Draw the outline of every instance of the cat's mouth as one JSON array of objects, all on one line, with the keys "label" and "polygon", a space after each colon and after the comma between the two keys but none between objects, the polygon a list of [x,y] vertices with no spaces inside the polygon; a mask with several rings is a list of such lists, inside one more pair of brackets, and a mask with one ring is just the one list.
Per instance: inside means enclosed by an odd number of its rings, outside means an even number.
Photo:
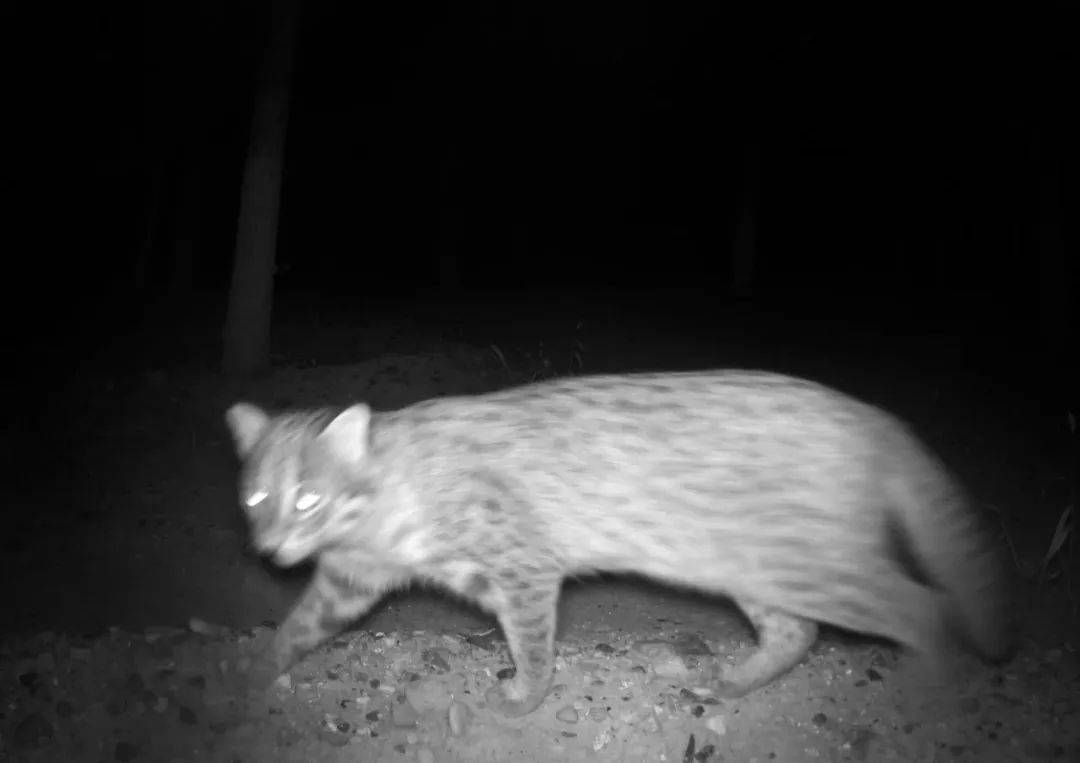
[{"label": "cat's mouth", "polygon": [[282,567],[290,567],[302,562],[312,554],[313,549],[307,544],[290,537],[279,539],[263,540],[257,543],[258,551],[262,554],[271,557],[276,564]]}]

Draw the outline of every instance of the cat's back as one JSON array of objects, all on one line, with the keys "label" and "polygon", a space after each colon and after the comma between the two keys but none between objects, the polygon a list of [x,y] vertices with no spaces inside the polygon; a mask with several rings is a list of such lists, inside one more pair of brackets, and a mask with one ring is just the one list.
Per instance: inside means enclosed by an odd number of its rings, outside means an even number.
[{"label": "cat's back", "polygon": [[385,421],[407,429],[415,449],[464,463],[472,457],[491,466],[503,459],[538,468],[587,463],[595,475],[604,471],[604,463],[622,470],[659,461],[669,464],[682,458],[690,462],[792,459],[797,452],[804,462],[809,451],[821,458],[849,458],[854,452],[865,451],[883,431],[899,432],[902,427],[882,411],[815,382],[770,372],[728,370],[718,371],[581,376],[551,380],[481,395],[430,400],[393,413]]}]

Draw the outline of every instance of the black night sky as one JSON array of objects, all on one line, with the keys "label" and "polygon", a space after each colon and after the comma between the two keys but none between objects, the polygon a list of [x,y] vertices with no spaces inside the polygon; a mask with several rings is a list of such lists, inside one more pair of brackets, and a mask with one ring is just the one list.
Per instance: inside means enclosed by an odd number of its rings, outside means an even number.
[{"label": "black night sky", "polygon": [[[1042,302],[1068,275],[1064,252],[1075,246],[1067,168],[1075,167],[1067,73],[1075,59],[1066,26],[1052,4],[1036,5],[1024,12],[910,4],[895,9],[727,4],[608,3],[423,5],[316,2],[302,3],[289,118],[278,247],[277,297],[323,304],[448,293],[444,262],[455,261],[456,285],[471,294],[642,292],[663,288],[712,310],[732,294],[732,252],[747,203],[755,221],[753,288],[757,304],[790,316],[821,314],[856,323],[933,326],[951,331],[956,320],[992,331],[1038,331],[1041,309],[1061,326],[1061,296]],[[71,99],[60,156],[70,152],[76,171],[61,184],[50,176],[53,209],[69,205],[86,254],[64,268],[70,303],[93,307],[77,340],[64,320],[61,340],[94,353],[111,337],[186,310],[223,316],[235,237],[240,185],[259,61],[268,38],[270,7],[260,3],[107,5],[84,11],[65,93]]]}]

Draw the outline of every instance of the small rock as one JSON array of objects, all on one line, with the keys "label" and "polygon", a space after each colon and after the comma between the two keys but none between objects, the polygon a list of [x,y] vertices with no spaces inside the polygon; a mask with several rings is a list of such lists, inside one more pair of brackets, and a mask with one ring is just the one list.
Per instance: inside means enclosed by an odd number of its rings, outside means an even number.
[{"label": "small rock", "polygon": [[610,645],[606,643],[598,643],[594,648],[595,652],[605,655],[610,655],[615,653],[615,648]]},{"label": "small rock", "polygon": [[826,724],[828,720],[827,716],[823,713],[819,712],[812,716],[811,721],[817,726],[822,726]]},{"label": "small rock", "polygon": [[371,722],[378,722],[380,717],[379,712],[375,710],[371,710],[365,715],[365,719]]},{"label": "small rock", "polygon": [[590,708],[587,714],[588,719],[595,722],[600,722],[608,718],[608,711],[603,707],[595,706]]},{"label": "small rock", "polygon": [[446,672],[450,670],[450,665],[448,661],[449,651],[441,648],[426,649],[422,653],[422,661],[426,664],[437,670]]},{"label": "small rock", "polygon": [[652,666],[656,675],[662,677],[675,679],[684,678],[689,675],[689,670],[681,658],[673,656],[667,659],[657,661]]},{"label": "small rock", "polygon": [[340,747],[348,746],[351,736],[349,733],[341,731],[335,728],[329,728],[322,725],[319,729],[318,735],[321,740],[333,746]]},{"label": "small rock", "polygon": [[461,736],[464,734],[468,724],[470,716],[469,708],[463,703],[455,701],[451,703],[448,712],[448,719],[451,731],[454,736]]},{"label": "small rock", "polygon": [[127,763],[135,759],[138,753],[138,749],[133,743],[122,741],[117,743],[114,749],[114,759],[122,763]]},{"label": "small rock", "polygon": [[719,736],[722,736],[726,734],[726,726],[722,717],[718,715],[708,717],[705,722],[705,726],[711,731]]},{"label": "small rock", "polygon": [[560,699],[564,696],[568,689],[567,684],[563,683],[552,685],[547,694],[548,698]]},{"label": "small rock", "polygon": [[200,635],[215,638],[223,637],[229,635],[229,629],[223,626],[209,623],[198,618],[192,617],[189,622],[189,626],[190,630]]},{"label": "small rock", "polygon": [[690,703],[699,703],[701,699],[699,695],[688,689],[684,688],[680,690],[679,695],[680,700]]},{"label": "small rock", "polygon": [[181,722],[188,725],[195,725],[197,722],[197,717],[194,711],[185,706],[180,706],[178,715]]},{"label": "small rock", "polygon": [[572,706],[568,705],[558,710],[555,715],[556,719],[564,723],[575,724],[579,722],[579,712]]},{"label": "small rock", "polygon": [[35,749],[51,741],[54,735],[54,729],[50,722],[39,713],[32,713],[25,718],[16,726],[12,736],[13,745],[19,749]]}]

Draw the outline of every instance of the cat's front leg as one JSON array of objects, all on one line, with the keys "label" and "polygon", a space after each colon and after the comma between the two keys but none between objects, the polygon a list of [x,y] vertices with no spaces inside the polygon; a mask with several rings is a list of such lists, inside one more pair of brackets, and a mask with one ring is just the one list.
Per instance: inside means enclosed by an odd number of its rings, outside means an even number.
[{"label": "cat's front leg", "polygon": [[556,625],[556,610],[560,580],[534,583],[507,596],[504,604],[497,609],[498,620],[506,638],[515,669],[515,677],[501,683],[487,692],[485,699],[490,707],[508,717],[520,717],[532,712],[543,702],[554,676],[554,637]]},{"label": "cat's front leg", "polygon": [[278,678],[312,650],[343,630],[348,625],[367,612],[383,596],[384,588],[354,587],[342,579],[319,568],[299,601],[278,629],[268,647],[258,654],[243,670],[247,689],[257,691],[265,690]]}]

